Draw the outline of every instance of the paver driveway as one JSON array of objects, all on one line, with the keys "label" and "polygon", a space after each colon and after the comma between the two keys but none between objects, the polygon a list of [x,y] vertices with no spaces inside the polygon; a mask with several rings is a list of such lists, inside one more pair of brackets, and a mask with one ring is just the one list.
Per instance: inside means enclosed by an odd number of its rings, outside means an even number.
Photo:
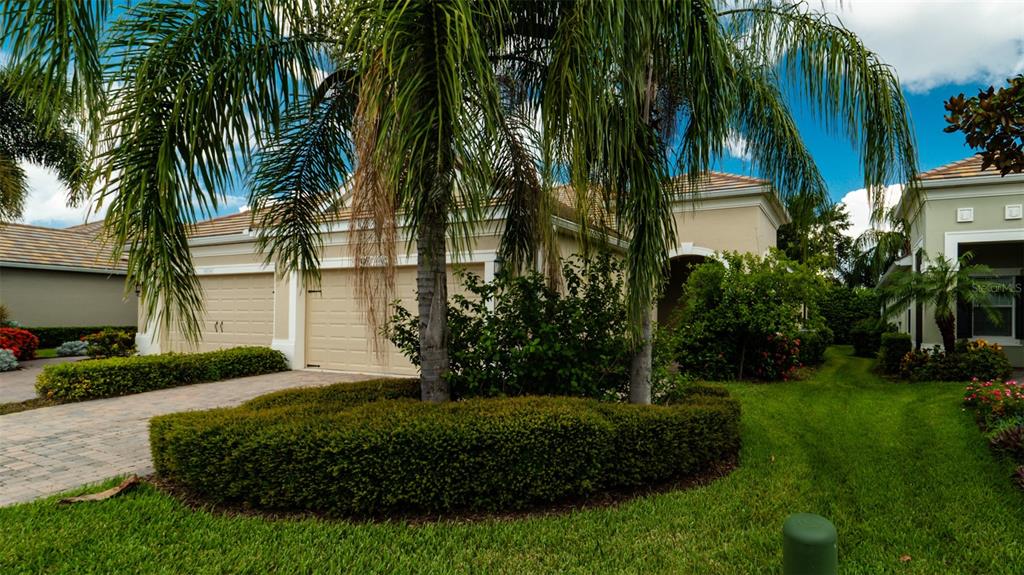
[{"label": "paver driveway", "polygon": [[236,405],[255,396],[281,389],[367,379],[362,375],[301,371],[286,372],[168,389],[121,397],[61,405],[0,416],[0,505],[26,501],[125,473],[147,474],[153,471],[148,444],[148,420],[157,415],[174,412]]}]

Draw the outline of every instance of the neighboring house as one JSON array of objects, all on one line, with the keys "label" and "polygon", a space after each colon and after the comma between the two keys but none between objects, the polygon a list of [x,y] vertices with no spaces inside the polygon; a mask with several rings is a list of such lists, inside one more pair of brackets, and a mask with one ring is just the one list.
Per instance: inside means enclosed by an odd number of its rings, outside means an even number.
[{"label": "neighboring house", "polygon": [[125,294],[125,266],[123,262],[110,262],[108,251],[100,241],[98,224],[87,224],[64,229],[59,229],[19,224],[1,224],[0,229],[0,302],[7,307],[11,317],[22,325],[32,327],[61,327],[113,325],[120,326],[136,325],[137,299],[134,294]]},{"label": "neighboring house", "polygon": [[[175,331],[168,332],[151,325],[140,332],[136,340],[142,353],[206,350],[243,345],[266,345],[286,353],[294,369],[309,368],[393,375],[415,375],[415,369],[391,344],[376,338],[355,288],[355,273],[348,245],[349,221],[343,217],[323,227],[322,280],[318,287],[304,286],[295,272],[276,277],[275,270],[257,250],[251,213],[239,213],[198,223],[191,232],[192,255],[204,292],[205,315],[201,321],[204,336],[197,346],[190,345]],[[668,313],[688,272],[688,265],[725,250],[762,253],[775,246],[776,228],[789,220],[785,209],[764,180],[712,172],[705,180],[697,200],[682,193],[682,183],[675,207],[679,240],[672,252],[672,278],[659,314]],[[473,252],[450,259],[450,270],[461,267],[490,281],[501,264],[496,255],[501,232],[501,221],[493,220],[480,225]],[[415,252],[399,256],[395,279],[396,294],[406,307],[415,311]],[[574,226],[566,217],[552,217],[562,258],[579,251]],[[458,289],[457,280],[449,274],[449,293]],[[562,204],[557,212],[565,216],[568,206]],[[406,254],[404,238],[397,253]]]},{"label": "neighboring house", "polygon": [[[955,260],[970,250],[974,256],[973,263],[992,267],[996,280],[1017,287],[1017,297],[992,297],[996,312],[1003,320],[998,323],[992,322],[984,311],[961,302],[956,313],[957,338],[983,339],[1001,344],[1015,367],[1024,366],[1024,308],[1021,291],[1024,278],[1024,174],[1013,174],[1002,177],[993,169],[981,171],[981,156],[973,156],[921,174],[921,201],[912,203],[904,199],[896,208],[898,215],[909,221],[911,252],[896,263],[890,272],[897,267],[920,270],[925,262],[925,255]],[[926,347],[940,346],[942,341],[932,313],[926,306],[917,305],[900,313],[897,322],[901,330],[911,334],[916,345]]]}]

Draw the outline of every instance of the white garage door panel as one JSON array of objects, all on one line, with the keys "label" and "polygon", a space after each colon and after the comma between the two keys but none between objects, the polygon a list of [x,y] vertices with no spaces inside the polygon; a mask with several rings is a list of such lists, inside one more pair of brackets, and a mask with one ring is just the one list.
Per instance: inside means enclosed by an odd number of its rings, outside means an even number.
[{"label": "white garage door panel", "polygon": [[[418,372],[390,342],[375,338],[364,312],[365,307],[355,291],[355,272],[351,270],[324,270],[320,292],[307,293],[306,306],[306,363],[308,367],[389,375],[414,375]],[[407,309],[416,315],[415,282],[416,272],[414,267],[404,267],[396,270],[395,285],[396,295]],[[449,265],[448,278],[449,296],[458,289],[458,281]],[[483,276],[483,263],[458,266],[479,275]]]},{"label": "white garage door panel", "polygon": [[201,320],[203,332],[201,342],[196,346],[188,344],[180,334],[174,331],[170,335],[170,351],[206,351],[241,346],[270,346],[273,330],[274,289],[273,274],[241,274],[221,276],[202,276],[201,281],[204,290],[205,313]]}]

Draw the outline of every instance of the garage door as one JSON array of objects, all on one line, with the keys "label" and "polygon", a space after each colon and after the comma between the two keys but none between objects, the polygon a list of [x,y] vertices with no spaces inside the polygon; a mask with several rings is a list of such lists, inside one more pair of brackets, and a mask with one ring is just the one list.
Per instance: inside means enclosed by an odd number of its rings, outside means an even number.
[{"label": "garage door", "polygon": [[[355,287],[355,271],[349,270],[324,270],[319,292],[314,291],[307,294],[306,309],[306,362],[308,367],[365,373],[395,375],[414,375],[418,372],[392,344],[378,339],[379,350],[375,350],[374,334],[366,319],[363,302],[358,298]],[[396,269],[395,281],[396,295],[407,309],[416,314],[415,284],[416,272],[414,266]],[[483,263],[458,266],[478,275],[483,276]],[[449,265],[448,278],[450,296],[459,286]]]},{"label": "garage door", "polygon": [[273,274],[241,274],[220,276],[201,276],[201,284],[204,291],[205,313],[201,320],[202,338],[198,346],[189,345],[179,333],[172,331],[170,335],[170,351],[206,351],[239,346],[270,346],[273,330],[273,291],[274,287]]}]

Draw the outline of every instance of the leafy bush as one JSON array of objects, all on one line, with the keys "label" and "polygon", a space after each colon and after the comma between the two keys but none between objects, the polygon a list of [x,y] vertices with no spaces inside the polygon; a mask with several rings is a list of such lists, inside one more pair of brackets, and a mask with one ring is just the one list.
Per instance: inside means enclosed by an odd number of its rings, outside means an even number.
[{"label": "leafy bush", "polygon": [[1007,356],[1000,345],[979,340],[975,341],[959,340],[955,346],[955,353],[949,354],[937,349],[910,352],[903,358],[900,368],[901,377],[915,381],[966,381],[974,378],[982,380],[1002,380],[1012,375],[1012,367]]},{"label": "leafy bush", "polygon": [[0,327],[7,327],[6,323],[10,321],[10,313],[8,308],[4,304],[0,304]]},{"label": "leafy bush", "polygon": [[833,341],[833,337],[832,330],[826,327],[816,330],[802,330],[797,336],[797,343],[799,347],[799,362],[801,365],[812,366],[821,365],[824,361],[825,352],[827,348]]},{"label": "leafy bush", "polygon": [[1024,383],[1013,380],[1003,382],[974,380],[965,387],[963,402],[966,407],[973,410],[982,424],[986,427],[990,427],[1005,419],[1024,417]]},{"label": "leafy bush", "polygon": [[69,357],[82,356],[86,355],[89,347],[89,344],[83,341],[74,340],[62,343],[55,350],[57,356],[62,357]]},{"label": "leafy bush", "polygon": [[14,352],[8,349],[0,349],[0,372],[12,371],[18,368],[19,364],[15,355]]},{"label": "leafy bush", "polygon": [[896,326],[880,319],[864,319],[855,323],[850,333],[850,339],[854,349],[854,355],[860,357],[875,358],[880,348],[882,334],[895,331]]},{"label": "leafy bush", "polygon": [[39,338],[41,348],[51,348],[56,347],[65,342],[80,340],[84,337],[90,335],[100,332],[113,330],[126,332],[134,338],[137,330],[136,326],[90,326],[80,327],[30,327],[26,328]]},{"label": "leafy bush", "polygon": [[834,344],[853,344],[852,332],[855,325],[859,322],[866,320],[878,320],[880,308],[879,297],[874,289],[861,287],[852,288],[841,284],[830,284],[823,292],[818,306],[826,324],[834,334]]},{"label": "leafy bush", "polygon": [[185,354],[173,353],[125,358],[112,358],[46,366],[37,378],[36,389],[40,396],[67,401],[75,401],[131,394],[184,385],[263,374],[288,370],[287,360],[279,351],[261,347],[240,347],[205,353]]},{"label": "leafy bush", "polygon": [[39,345],[39,341],[37,337],[27,330],[19,328],[7,327],[2,327],[0,330],[0,349],[5,349],[10,350],[19,361],[31,360],[35,357],[35,353]]},{"label": "leafy bush", "polygon": [[880,350],[879,354],[880,364],[883,373],[894,375],[900,373],[902,360],[913,348],[910,335],[905,333],[891,332],[882,334]]},{"label": "leafy bush", "polygon": [[108,358],[113,357],[130,357],[136,353],[134,333],[115,329],[105,329],[96,333],[85,336],[81,339],[88,344],[87,352],[90,357]]},{"label": "leafy bush", "polygon": [[784,378],[799,364],[799,337],[806,329],[827,333],[818,306],[826,281],[811,268],[785,259],[777,253],[764,257],[731,253],[723,255],[721,261],[710,261],[695,267],[690,275],[681,302],[675,338],[662,338],[666,343],[675,346],[675,362],[682,372],[699,379],[722,380],[750,377],[772,380]]},{"label": "leafy bush", "polygon": [[990,447],[998,453],[1019,462],[1024,462],[1024,425],[1015,420],[1011,425],[1003,425],[990,436]]},{"label": "leafy bush", "polygon": [[376,382],[352,389],[357,399],[346,398],[349,383],[331,388],[288,392],[233,408],[165,415],[151,420],[150,439],[155,468],[160,475],[200,496],[217,501],[239,502],[265,509],[311,510],[336,515],[371,515],[394,512],[444,512],[452,510],[514,510],[620,488],[644,486],[698,473],[737,453],[739,446],[739,403],[727,397],[695,394],[688,403],[664,407],[603,403],[590,399],[540,396],[468,400],[435,405],[405,398],[370,401],[369,387],[377,386],[393,395],[417,395],[410,383],[391,384]]},{"label": "leafy bush", "polygon": [[[454,295],[448,307],[450,369],[448,376],[455,397],[538,395],[564,395],[603,398],[624,392],[628,385],[629,350],[622,274],[617,264],[608,257],[600,257],[586,265],[577,258],[570,259],[563,267],[565,294],[551,288],[541,274],[533,273],[518,277],[500,273],[492,282],[483,282],[474,274],[461,272],[460,279],[468,296]],[[414,365],[419,365],[418,319],[402,306],[397,306],[384,333]]]}]

